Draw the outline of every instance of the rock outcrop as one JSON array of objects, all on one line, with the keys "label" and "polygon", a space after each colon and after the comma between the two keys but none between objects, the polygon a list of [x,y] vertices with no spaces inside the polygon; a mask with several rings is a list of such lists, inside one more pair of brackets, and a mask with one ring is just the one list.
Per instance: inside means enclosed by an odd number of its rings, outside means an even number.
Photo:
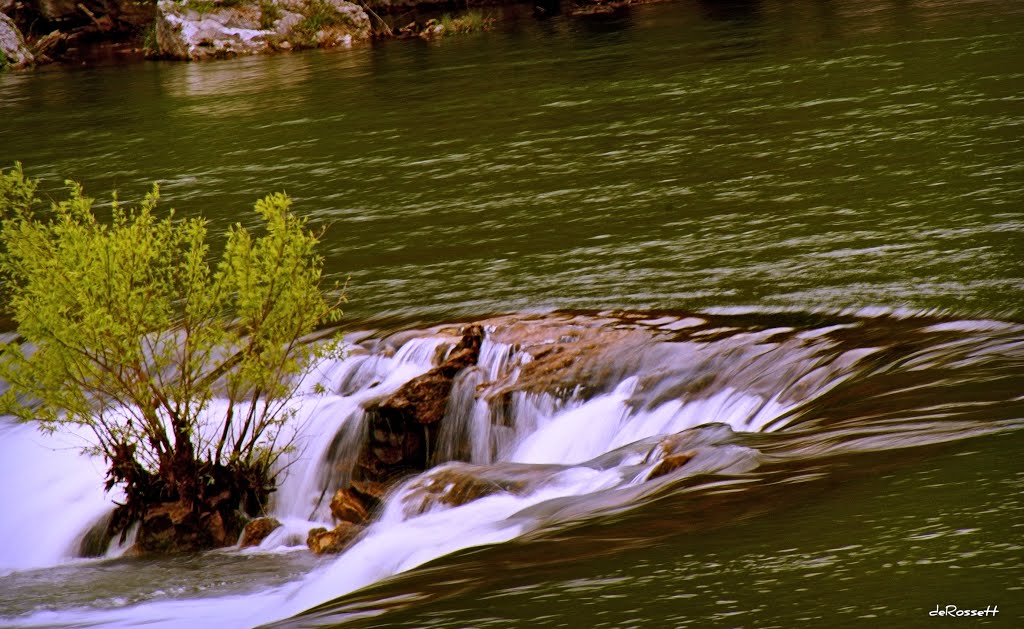
[{"label": "rock outcrop", "polygon": [[281,522],[274,518],[268,517],[261,517],[250,521],[246,525],[243,531],[239,546],[243,548],[257,546],[276,529],[282,526]]},{"label": "rock outcrop", "polygon": [[416,480],[409,488],[403,500],[405,514],[410,517],[424,513],[438,507],[457,507],[491,495],[500,494],[522,495],[533,489],[536,484],[543,481],[548,471],[535,466],[506,465],[502,467],[473,465],[462,463],[453,463],[435,469]]},{"label": "rock outcrop", "polygon": [[370,38],[371,30],[369,18],[360,6],[343,0],[262,0],[258,3],[252,0],[223,0],[219,2],[208,0],[159,0],[155,30],[158,51],[161,56],[185,60],[197,60],[302,48],[345,46]]},{"label": "rock outcrop", "polygon": [[137,551],[148,554],[173,554],[227,546],[235,543],[242,527],[238,517],[234,512],[223,512],[216,510],[201,513],[179,501],[159,504],[147,510],[142,522],[136,541]]},{"label": "rock outcrop", "polygon": [[27,46],[22,34],[11,18],[0,12],[0,72],[8,67],[16,69],[27,67],[34,62],[34,58]]},{"label": "rock outcrop", "polygon": [[307,545],[314,554],[337,554],[348,548],[365,527],[349,522],[342,522],[332,530],[321,527],[312,529],[307,536]]},{"label": "rock outcrop", "polygon": [[369,510],[357,493],[350,488],[343,488],[336,491],[330,504],[331,513],[337,520],[360,524],[365,523],[369,518]]},{"label": "rock outcrop", "polygon": [[356,479],[387,485],[404,475],[427,469],[430,456],[429,444],[437,443],[440,421],[444,416],[456,375],[461,371],[476,364],[484,335],[482,326],[472,325],[463,330],[460,340],[441,364],[424,374],[411,380],[391,395],[366,409],[369,421],[370,435],[359,458]]}]

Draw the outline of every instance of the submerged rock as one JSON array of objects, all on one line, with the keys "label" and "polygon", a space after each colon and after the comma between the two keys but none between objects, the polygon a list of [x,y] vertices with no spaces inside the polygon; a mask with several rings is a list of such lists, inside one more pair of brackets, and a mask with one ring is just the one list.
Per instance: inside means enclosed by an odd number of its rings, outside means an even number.
[{"label": "submerged rock", "polygon": [[457,507],[485,497],[502,493],[514,495],[524,495],[545,479],[550,472],[547,467],[525,465],[483,466],[456,463],[435,469],[418,479],[408,488],[403,499],[405,514],[410,517],[425,513],[437,507]]},{"label": "submerged rock", "polygon": [[297,48],[348,46],[354,42],[369,39],[371,31],[369,18],[360,6],[343,0],[262,0],[258,3],[252,0],[224,0],[220,2],[205,0],[159,0],[155,31],[159,55],[186,60],[194,60],[260,53]]},{"label": "submerged rock", "polygon": [[651,471],[645,479],[650,480],[664,476],[682,467],[697,455],[696,449],[685,453],[668,455],[663,458]]},{"label": "submerged rock", "polygon": [[[697,455],[698,451],[695,446],[703,444],[702,437],[704,433],[698,429],[691,429],[664,437],[645,457],[645,463],[655,460],[660,459],[648,474],[645,480],[652,480],[666,475],[684,466]],[[688,448],[684,452],[682,448]]]},{"label": "submerged rock", "polygon": [[22,34],[11,18],[0,12],[0,70],[11,68],[19,69],[31,65],[34,61],[34,57],[28,48]]},{"label": "submerged rock", "polygon": [[278,528],[282,526],[281,522],[274,518],[268,517],[262,517],[250,521],[245,527],[243,531],[239,546],[243,548],[257,546],[271,533]]},{"label": "submerged rock", "polygon": [[307,545],[314,554],[337,554],[349,547],[359,533],[363,531],[363,526],[349,522],[342,522],[332,530],[321,527],[310,530],[307,539]]}]

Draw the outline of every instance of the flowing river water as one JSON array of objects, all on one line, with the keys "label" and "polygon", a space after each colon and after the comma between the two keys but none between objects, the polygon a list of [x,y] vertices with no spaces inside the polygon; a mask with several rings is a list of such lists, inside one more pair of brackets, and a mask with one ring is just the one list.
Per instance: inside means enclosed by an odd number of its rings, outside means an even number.
[{"label": "flowing river water", "polygon": [[[285,189],[301,212],[327,228],[324,244],[330,274],[349,281],[348,358],[319,365],[296,404],[299,443],[271,509],[286,524],[257,548],[161,559],[128,558],[116,543],[100,558],[77,557],[81,539],[117,497],[102,494],[103,463],[75,454],[76,435],[42,436],[29,426],[0,423],[0,626],[177,626],[658,627],[932,626],[950,621],[1016,627],[1024,616],[1024,340],[1021,230],[1024,225],[1024,3],[987,1],[707,2],[637,6],[610,16],[501,21],[495,31],[432,42],[389,42],[362,48],[196,64],[138,63],[0,75],[0,163],[19,161],[52,192],[71,177],[101,198],[116,187],[122,199],[137,199],[157,180],[167,205],[208,217],[215,229],[250,220],[255,197]],[[364,537],[339,557],[315,558],[304,550],[305,531],[331,521],[321,496],[353,460],[365,404],[429,369],[456,321],[485,320],[488,332],[479,364],[461,376],[450,401],[436,460],[459,459],[395,488]],[[552,344],[590,343],[586,352],[545,390],[517,391],[506,405],[480,393],[529,373],[522,329],[561,329]],[[446,484],[447,473],[482,480],[501,489],[460,505],[430,500],[429,487]],[[685,466],[655,477],[659,449],[670,446],[695,454]],[[928,612],[947,606],[1000,611],[983,619],[936,618]]]}]

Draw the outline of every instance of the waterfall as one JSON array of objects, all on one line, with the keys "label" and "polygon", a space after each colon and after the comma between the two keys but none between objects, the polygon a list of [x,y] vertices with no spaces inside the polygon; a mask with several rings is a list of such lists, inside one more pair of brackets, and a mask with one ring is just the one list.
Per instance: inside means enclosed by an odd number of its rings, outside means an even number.
[{"label": "waterfall", "polygon": [[[375,518],[349,548],[296,581],[253,596],[214,599],[223,611],[197,603],[193,611],[173,602],[155,602],[119,611],[91,612],[85,617],[102,624],[128,626],[142,618],[215,618],[223,626],[248,626],[293,614],[459,549],[501,542],[609,511],[632,508],[683,479],[704,479],[692,489],[748,484],[770,466],[845,453],[921,445],[1019,427],[1023,419],[1012,410],[992,420],[988,407],[1019,408],[1019,371],[1024,335],[1020,327],[879,317],[804,327],[751,323],[749,315],[717,315],[699,319],[671,317],[616,322],[579,316],[539,320],[552,329],[523,335],[519,320],[488,325],[476,365],[462,370],[454,379],[429,469],[391,487]],[[436,365],[457,338],[435,329],[379,337],[353,337],[347,357],[318,364],[293,400],[295,449],[281,457],[282,473],[270,513],[285,524],[249,553],[281,552],[303,546],[306,532],[314,526],[333,526],[328,504],[333,490],[347,484],[368,431],[366,409]],[[24,506],[0,512],[0,531],[7,546],[0,570],[22,570],[71,560],[84,533],[112,507],[102,490],[103,462],[69,450],[81,439],[73,435],[42,435],[29,425],[0,424],[0,504]],[[1001,374],[998,387],[958,389],[969,377],[956,374]],[[24,624],[52,622],[44,613]]]},{"label": "waterfall", "polygon": [[[282,457],[279,489],[274,495],[270,513],[287,525],[267,545],[303,545],[310,526],[330,523],[327,488],[333,482],[343,481],[351,466],[361,438],[361,402],[390,393],[403,383],[429,369],[437,350],[447,340],[437,335],[406,339],[399,347],[369,343],[374,351],[353,343],[349,356],[341,360],[326,360],[316,366],[291,404],[297,415],[290,425],[295,449]],[[80,543],[94,525],[113,511],[120,494],[103,492],[106,466],[103,460],[80,452],[89,443],[85,429],[68,430],[65,426],[53,434],[44,434],[35,426],[0,418],[0,511],[0,535],[5,549],[0,555],[0,573],[50,566],[78,558]],[[212,416],[223,415],[223,401],[214,400],[207,412]],[[107,556],[117,556],[127,548],[114,539]],[[327,387],[327,395],[313,390],[318,383]]]},{"label": "waterfall", "polygon": [[[329,507],[332,489],[347,484],[360,446],[365,438],[365,417],[362,406],[367,401],[387,395],[409,380],[427,371],[445,339],[435,336],[409,339],[396,349],[392,346],[352,347],[348,357],[340,361],[325,360],[304,383],[303,394],[296,401],[297,416],[294,422],[296,448],[282,458],[280,464],[283,471],[270,510],[271,514],[285,525],[264,542],[264,547],[303,545],[310,527],[331,524]],[[321,385],[327,394],[313,392],[316,385]]]},{"label": "waterfall", "polygon": [[3,550],[0,554],[0,576],[10,571],[51,566],[75,557],[80,543],[90,527],[114,509],[110,498],[104,492],[105,467],[102,460],[78,452],[84,442],[78,433],[43,434],[34,425],[16,424],[12,420],[0,418],[0,540]]}]

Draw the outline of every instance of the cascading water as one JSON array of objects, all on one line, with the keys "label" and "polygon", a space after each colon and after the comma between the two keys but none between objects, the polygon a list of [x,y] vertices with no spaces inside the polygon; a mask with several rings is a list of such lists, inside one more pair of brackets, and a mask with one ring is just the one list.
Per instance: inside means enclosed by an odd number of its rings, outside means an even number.
[{"label": "cascading water", "polygon": [[[457,550],[502,542],[624,509],[642,509],[647,500],[682,487],[697,493],[756,487],[760,478],[814,476],[803,469],[835,456],[939,443],[1023,427],[1020,391],[1024,360],[1024,328],[1008,323],[949,321],[921,316],[819,316],[735,314],[688,317],[623,313],[508,317],[483,322],[488,332],[476,364],[456,376],[431,462],[435,467],[393,486],[372,523],[348,549],[301,576],[251,595],[243,589],[211,598],[153,600],[117,609],[23,610],[14,621],[25,626],[59,622],[71,613],[78,622],[124,625],[176,626],[187,620],[245,627],[290,616]],[[367,430],[365,408],[429,369],[453,338],[434,330],[354,341],[349,357],[317,366],[296,403],[298,449],[281,461],[286,467],[271,513],[285,524],[255,549],[231,552],[246,556],[301,550],[308,528],[330,523],[329,492],[348,483]],[[33,527],[0,515],[4,533],[36,536],[24,542],[50,554],[23,557],[4,550],[10,571],[70,560],[80,537],[111,505],[100,492],[101,465],[71,452],[50,451],[47,461],[19,459],[3,478],[29,477],[8,500],[32,506],[18,514],[45,525]],[[42,472],[48,468],[63,484],[71,471],[89,468],[89,473],[74,472],[73,494],[90,497],[68,517],[65,492],[53,492]],[[50,443],[25,426],[5,426],[0,447],[18,450],[20,443]],[[317,624],[316,611],[293,621],[296,625]],[[328,394],[313,393],[320,384]]]},{"label": "cascading water", "polygon": [[[295,449],[280,462],[285,471],[271,506],[271,514],[285,524],[263,544],[269,546],[304,544],[306,533],[314,526],[330,522],[328,488],[346,484],[365,432],[362,406],[367,400],[391,393],[402,384],[429,369],[443,337],[413,338],[397,348],[384,346],[373,353],[365,347],[353,346],[350,357],[332,364],[321,364],[304,384],[304,402],[297,406]],[[319,384],[331,393],[324,395],[314,394],[313,387]]]},{"label": "cascading water", "polygon": [[101,460],[78,453],[85,441],[76,434],[42,434],[35,426],[6,423],[0,420],[0,503],[0,537],[3,547],[0,557],[0,576],[11,571],[51,566],[78,556],[79,545],[88,529],[112,510],[111,497],[106,496],[103,489],[105,470]]}]

